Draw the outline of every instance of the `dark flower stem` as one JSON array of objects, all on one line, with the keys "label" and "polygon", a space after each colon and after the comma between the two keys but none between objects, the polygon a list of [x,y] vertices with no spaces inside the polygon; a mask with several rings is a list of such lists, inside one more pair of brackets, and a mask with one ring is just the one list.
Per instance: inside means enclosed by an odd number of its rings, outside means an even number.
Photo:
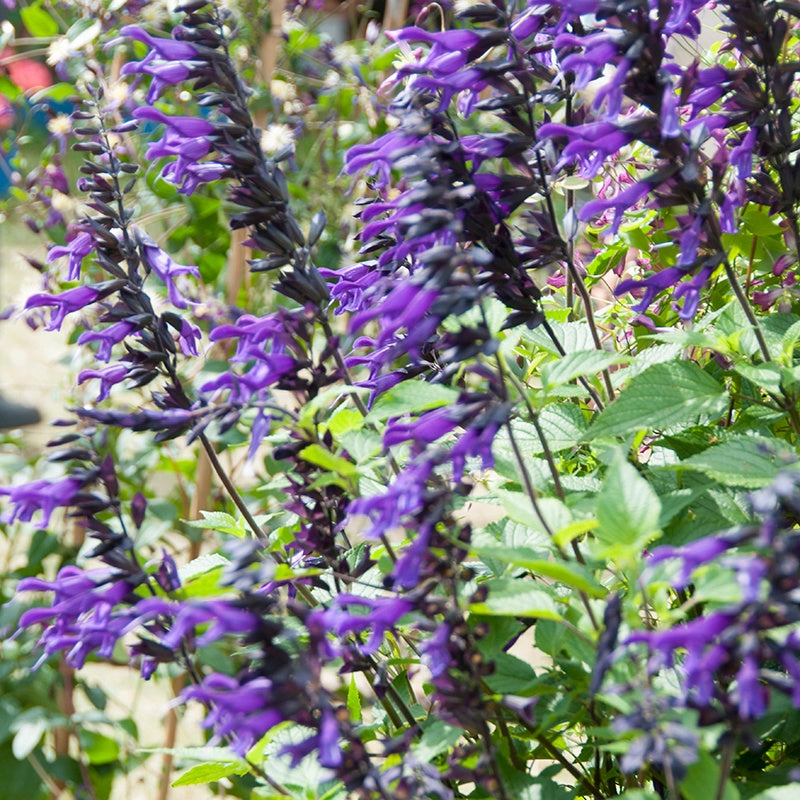
[{"label": "dark flower stem", "polygon": [[[564,255],[569,277],[571,276],[573,285],[581,299],[587,324],[588,324],[595,348],[599,351],[604,351],[599,335],[593,309],[592,300],[584,282],[575,265],[570,244],[565,242]],[[537,151],[536,155],[537,167],[540,177],[552,226],[554,231],[560,231],[552,200],[551,191],[548,184],[541,152]],[[609,401],[614,401],[615,395],[608,368],[603,368],[602,373],[607,395]]]},{"label": "dark flower stem", "polygon": [[729,260],[722,244],[720,227],[718,219],[714,215],[709,215],[706,222],[715,247],[723,256],[723,266],[730,285],[738,302],[749,322],[758,343],[762,357],[766,363],[771,362],[770,352],[757,318],[747,297],[738,280],[736,273]]},{"label": "dark flower stem", "polygon": [[[247,507],[238,491],[231,481],[220,461],[211,443],[204,433],[200,433],[199,438],[213,468],[232,500],[246,521],[256,539],[264,544],[268,544],[269,540]],[[315,606],[316,602],[306,587],[301,584],[295,584],[296,590],[311,607]],[[270,556],[279,564],[284,564],[285,560],[280,553],[270,550]]]},{"label": "dark flower stem", "polygon": [[[269,542],[268,538],[262,530],[244,502],[238,491],[231,481],[220,461],[211,443],[205,434],[201,432],[199,439],[215,472],[234,503],[246,521],[256,539],[265,544]],[[272,553],[273,557],[282,561],[277,553]]]},{"label": "dark flower stem", "polygon": [[733,761],[734,750],[736,739],[735,733],[729,733],[726,741],[723,747],[722,760],[720,767],[720,775],[718,784],[716,788],[715,796],[714,800],[723,800],[724,798],[726,785],[729,777]]},{"label": "dark flower stem", "polygon": [[[346,385],[351,387],[355,385],[338,346],[331,346],[332,354]],[[320,311],[317,318],[329,343],[333,341],[335,337],[325,313]],[[392,546],[385,534],[381,534],[380,540],[393,563],[397,562],[397,557]],[[362,400],[357,394],[353,392],[352,397],[355,405],[362,417],[366,418],[369,412]],[[387,453],[387,462],[396,476],[400,473],[400,468],[391,453]]]}]

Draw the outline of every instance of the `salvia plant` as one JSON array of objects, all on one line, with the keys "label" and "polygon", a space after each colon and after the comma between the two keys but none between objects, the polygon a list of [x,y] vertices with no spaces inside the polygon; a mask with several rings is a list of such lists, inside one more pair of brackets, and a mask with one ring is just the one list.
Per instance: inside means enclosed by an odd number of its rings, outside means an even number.
[{"label": "salvia plant", "polygon": [[[559,800],[574,798],[777,800],[800,792],[800,382],[797,271],[800,254],[800,5],[790,0],[502,0],[417,7],[407,27],[384,32],[366,11],[363,39],[335,47],[302,23],[317,14],[310,5],[271,20],[265,9],[192,1],[167,14],[111,2],[61,36],[76,46],[55,67],[81,90],[63,137],[49,141],[45,163],[16,188],[33,227],[51,238],[40,289],[20,310],[32,326],[69,330],[78,387],[50,445],[49,467],[0,487],[8,531],[49,532],[51,559],[31,559],[2,618],[27,664],[73,676],[93,661],[127,664],[145,680],[172,677],[176,707],[199,706],[208,743],[176,785],[209,784],[237,797]],[[71,786],[76,797],[109,797],[83,737]],[[14,754],[54,763],[46,731],[64,723],[63,715],[14,740]],[[252,60],[262,21],[282,53],[266,87]],[[194,510],[174,504],[175,488],[188,497],[204,471],[211,484]],[[32,3],[21,11],[34,26],[46,10]],[[153,480],[169,460],[175,476]]]}]

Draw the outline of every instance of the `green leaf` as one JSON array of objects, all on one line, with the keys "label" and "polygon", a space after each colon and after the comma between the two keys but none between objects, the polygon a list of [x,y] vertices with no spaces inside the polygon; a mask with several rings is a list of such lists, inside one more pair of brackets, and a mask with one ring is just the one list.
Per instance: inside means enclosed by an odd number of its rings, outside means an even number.
[{"label": "green leaf", "polygon": [[[686,776],[680,785],[682,795],[689,798],[708,798],[717,797],[717,790],[720,778],[720,765],[708,752],[702,751],[698,760],[690,766]],[[726,783],[723,795],[723,800],[739,800],[740,793],[729,779]]]},{"label": "green leaf", "polygon": [[586,593],[596,597],[604,597],[607,592],[594,579],[590,570],[578,564],[567,564],[541,559],[535,551],[525,548],[514,548],[498,546],[473,547],[478,557],[496,560],[517,568],[525,569],[536,577],[545,577],[562,584]]},{"label": "green leaf", "polygon": [[536,684],[537,678],[535,670],[529,663],[511,654],[504,652],[498,652],[492,658],[493,672],[483,680],[492,692],[503,694],[512,694],[521,695],[530,691],[531,687]]},{"label": "green leaf", "polygon": [[727,406],[727,393],[721,385],[691,361],[675,361],[655,364],[633,379],[614,401],[601,412],[589,429],[587,438],[627,436],[642,430],[664,429],[676,425],[697,422],[698,416],[707,415],[715,417],[723,413]]},{"label": "green leaf", "polygon": [[229,563],[229,560],[217,553],[207,553],[202,555],[183,565],[177,570],[182,584],[195,580],[199,577],[213,570],[223,567]]},{"label": "green leaf", "polygon": [[750,800],[796,800],[800,795],[800,783],[795,782],[787,785],[770,788],[750,798]]},{"label": "green leaf", "polygon": [[120,751],[119,744],[113,739],[109,737],[90,730],[83,729],[79,731],[79,738],[82,750],[86,756],[89,764],[96,765],[111,764],[119,759]]},{"label": "green leaf", "polygon": [[31,754],[38,744],[44,734],[49,728],[48,720],[43,717],[27,719],[16,727],[16,731],[12,743],[12,751],[14,756],[19,760],[24,760]]},{"label": "green leaf", "polygon": [[42,9],[39,4],[35,4],[20,9],[20,15],[23,23],[32,37],[51,37],[59,34],[59,28],[58,24],[49,13]]},{"label": "green leaf", "polygon": [[214,511],[200,510],[203,520],[183,520],[184,524],[190,527],[212,530],[222,533],[230,534],[240,538],[247,536],[249,532],[241,516],[238,520],[226,513]]},{"label": "green leaf", "polygon": [[485,602],[473,603],[470,607],[470,612],[490,616],[504,616],[527,617],[561,621],[562,617],[557,608],[557,604],[553,596],[542,584],[526,578],[499,578],[489,580],[482,584],[489,591]]},{"label": "green leaf", "polygon": [[461,738],[464,733],[462,729],[451,725],[441,720],[437,720],[426,728],[420,740],[413,748],[415,756],[423,763],[429,763],[437,756],[453,747]]},{"label": "green leaf", "polygon": [[302,459],[322,468],[335,473],[343,477],[353,477],[357,475],[358,471],[356,465],[350,461],[334,454],[321,445],[314,443],[304,448],[300,451],[299,455]]},{"label": "green leaf", "polygon": [[203,784],[221,780],[232,775],[244,775],[249,771],[246,761],[240,759],[232,761],[204,763],[193,766],[170,785],[174,787]]},{"label": "green leaf", "polygon": [[743,217],[743,227],[750,233],[754,234],[759,237],[766,237],[771,236],[778,237],[782,235],[782,231],[780,227],[769,213],[767,207],[750,204],[746,207]]},{"label": "green leaf", "polygon": [[[534,508],[530,498],[525,492],[514,492],[498,489],[493,493],[501,502],[509,518],[534,530],[547,532],[545,526]],[[565,527],[573,520],[568,508],[559,500],[555,498],[541,498],[537,499],[537,505],[550,531],[554,533]]]},{"label": "green leaf", "polygon": [[[539,416],[539,426],[550,450],[554,453],[576,446],[582,440],[587,428],[587,423],[586,419],[578,406],[572,403],[554,403],[544,407]],[[543,453],[543,447],[538,441],[534,453]]]},{"label": "green leaf", "polygon": [[550,327],[559,343],[561,349],[556,346],[546,330],[540,326],[529,332],[525,331],[525,336],[547,351],[561,356],[563,352],[570,353],[578,351],[593,350],[594,344],[591,330],[587,322],[570,322],[560,323],[554,321],[550,323]]},{"label": "green leaf", "polygon": [[413,380],[400,383],[388,392],[382,395],[367,417],[365,422],[370,423],[383,421],[403,414],[427,410],[445,405],[455,404],[459,395],[459,391],[437,384],[431,384]]},{"label": "green leaf", "polygon": [[351,675],[350,683],[348,688],[347,701],[347,707],[351,723],[357,724],[362,721],[361,698],[355,679],[355,675]]},{"label": "green leaf", "polygon": [[768,363],[753,364],[745,363],[735,366],[735,371],[754,384],[768,392],[778,395],[781,391],[782,370],[780,365],[773,362]]},{"label": "green leaf", "polygon": [[328,427],[330,431],[337,439],[343,434],[352,431],[361,429],[364,424],[364,418],[359,411],[348,408],[340,408],[333,414],[328,422]]},{"label": "green leaf", "polygon": [[609,552],[613,551],[621,558],[636,558],[643,547],[659,530],[660,500],[647,480],[641,476],[634,466],[627,461],[621,449],[617,450],[596,500],[596,513],[599,525],[594,534],[597,539]]},{"label": "green leaf", "polygon": [[676,468],[689,468],[702,472],[715,480],[725,484],[749,488],[757,488],[767,485],[788,464],[782,454],[777,452],[778,440],[757,436],[738,436],[718,445],[713,446],[681,462]]},{"label": "green leaf", "polygon": [[555,387],[569,382],[582,375],[596,375],[609,366],[625,360],[625,358],[616,353],[592,349],[568,353],[559,359],[549,362],[543,366],[541,373],[541,381],[546,392]]}]

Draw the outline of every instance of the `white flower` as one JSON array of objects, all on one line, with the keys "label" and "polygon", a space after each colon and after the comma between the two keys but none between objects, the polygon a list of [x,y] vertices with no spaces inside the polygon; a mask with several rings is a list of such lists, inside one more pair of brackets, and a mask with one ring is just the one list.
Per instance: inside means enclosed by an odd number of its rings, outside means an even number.
[{"label": "white flower", "polygon": [[71,133],[72,127],[72,122],[70,116],[66,114],[60,114],[48,120],[46,127],[49,133],[58,138],[66,137]]},{"label": "white flower", "polygon": [[282,103],[295,99],[297,94],[295,85],[284,80],[272,80],[270,83],[270,92],[274,99]]},{"label": "white flower", "polygon": [[333,58],[335,62],[343,66],[357,66],[360,62],[360,58],[358,53],[354,46],[347,41],[333,48]]},{"label": "white flower", "polygon": [[46,60],[49,65],[54,67],[69,60],[70,59],[80,55],[79,51],[73,48],[72,42],[65,36],[60,36],[53,40],[48,47]]},{"label": "white flower", "polygon": [[59,191],[54,189],[51,195],[51,204],[54,210],[62,214],[66,214],[72,212],[77,205],[74,199],[69,196]]},{"label": "white flower", "polygon": [[286,146],[290,145],[294,140],[294,132],[291,127],[283,123],[275,123],[269,125],[262,133],[260,144],[263,152],[268,155],[274,154]]}]

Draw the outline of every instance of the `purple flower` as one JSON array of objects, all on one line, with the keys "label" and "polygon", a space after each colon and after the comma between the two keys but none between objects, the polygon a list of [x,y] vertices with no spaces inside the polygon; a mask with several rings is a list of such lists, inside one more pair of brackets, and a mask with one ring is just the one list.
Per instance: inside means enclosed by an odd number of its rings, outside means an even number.
[{"label": "purple flower", "polygon": [[101,296],[101,291],[95,286],[79,286],[57,295],[45,294],[35,294],[28,298],[25,307],[27,309],[44,306],[53,307],[50,321],[46,328],[47,331],[59,330],[68,314],[81,310],[92,304]]},{"label": "purple flower", "polygon": [[49,263],[63,256],[68,256],[69,260],[68,273],[68,280],[73,281],[79,280],[83,259],[93,251],[95,247],[94,241],[88,232],[82,231],[77,234],[64,246],[53,246],[48,252],[46,260]]},{"label": "purple flower", "polygon": [[667,546],[659,547],[653,551],[647,562],[648,566],[653,566],[669,559],[679,559],[682,563],[681,570],[677,579],[674,583],[675,588],[682,589],[688,585],[695,570],[706,563],[716,560],[720,555],[730,549],[733,543],[726,537],[708,536],[679,548]]},{"label": "purple flower", "polygon": [[175,280],[178,275],[189,274],[199,278],[199,269],[195,266],[181,265],[176,262],[165,252],[148,236],[141,232],[137,232],[142,260],[164,283],[167,287],[169,299],[173,306],[183,309],[188,308],[188,302],[176,287]]},{"label": "purple flower", "polygon": [[180,701],[194,700],[208,706],[210,710],[202,724],[207,728],[214,728],[214,741],[230,740],[233,751],[241,757],[245,757],[250,748],[270,730],[285,719],[278,709],[272,681],[268,677],[258,676],[241,681],[233,677],[216,673],[206,677],[198,686],[190,686],[181,692]]},{"label": "purple flower", "polygon": [[100,380],[100,392],[96,400],[100,402],[108,397],[112,386],[122,381],[127,377],[128,371],[128,367],[123,364],[114,364],[100,369],[89,369],[81,371],[78,376],[78,384],[82,383],[87,380],[96,378]]},{"label": "purple flower", "polygon": [[113,346],[120,343],[138,328],[135,324],[127,320],[123,320],[107,327],[100,331],[85,331],[78,337],[78,344],[84,344],[95,341],[100,343],[96,356],[97,360],[107,362],[110,360]]},{"label": "purple flower", "polygon": [[131,609],[117,610],[119,606],[131,592],[131,586],[121,579],[121,574],[108,568],[85,571],[73,566],[66,566],[60,570],[55,580],[51,582],[33,578],[23,579],[18,586],[18,591],[53,591],[55,595],[51,607],[30,609],[23,614],[19,621],[20,628],[42,623],[45,627],[39,642],[43,649],[42,661],[52,653],[67,650],[67,662],[75,668],[81,668],[89,654],[96,650],[101,657],[110,658],[116,644],[124,634],[134,614]]},{"label": "purple flower", "polygon": [[404,518],[422,510],[424,503],[425,484],[433,471],[433,465],[427,461],[422,462],[406,467],[392,482],[384,494],[354,500],[348,507],[348,515],[363,514],[371,518],[372,525],[364,534],[370,538],[377,538],[391,529],[401,526]]},{"label": "purple flower", "polygon": [[651,188],[650,184],[644,180],[628,187],[611,199],[598,199],[587,202],[579,211],[579,219],[588,220],[594,216],[610,209],[614,208],[614,217],[611,229],[611,234],[616,234],[623,219],[624,213],[630,209],[646,197]]},{"label": "purple flower", "polygon": [[738,702],[739,716],[744,720],[757,720],[766,712],[769,700],[768,688],[761,682],[758,661],[753,653],[748,653],[743,660],[736,676],[736,688],[733,693],[734,700]]},{"label": "purple flower", "polygon": [[370,598],[344,594],[336,596],[331,606],[323,611],[313,613],[317,622],[338,638],[369,631],[369,637],[365,643],[357,645],[356,649],[363,655],[373,654],[382,644],[386,633],[394,628],[402,617],[409,613],[413,608],[413,603],[398,597],[380,597]]},{"label": "purple flower", "polygon": [[169,116],[152,107],[140,107],[133,112],[133,117],[162,123],[167,127],[162,139],[149,145],[146,156],[149,159],[177,156],[177,160],[162,170],[162,177],[171,179],[172,183],[180,187],[184,186],[185,182],[196,182],[199,178],[199,172],[190,172],[191,168],[212,151],[214,144],[215,125],[201,118]]},{"label": "purple flower", "polygon": [[84,487],[84,481],[76,477],[68,477],[54,482],[39,480],[15,486],[0,486],[0,496],[5,495],[13,507],[10,511],[5,511],[1,518],[3,522],[12,523],[17,520],[31,522],[38,511],[41,515],[40,528],[46,528],[55,508],[71,506],[77,494]]},{"label": "purple flower", "polygon": [[168,61],[175,61],[190,60],[198,56],[198,49],[190,43],[170,38],[154,37],[140,26],[128,25],[119,30],[121,36],[139,41],[149,46],[153,53]]}]

